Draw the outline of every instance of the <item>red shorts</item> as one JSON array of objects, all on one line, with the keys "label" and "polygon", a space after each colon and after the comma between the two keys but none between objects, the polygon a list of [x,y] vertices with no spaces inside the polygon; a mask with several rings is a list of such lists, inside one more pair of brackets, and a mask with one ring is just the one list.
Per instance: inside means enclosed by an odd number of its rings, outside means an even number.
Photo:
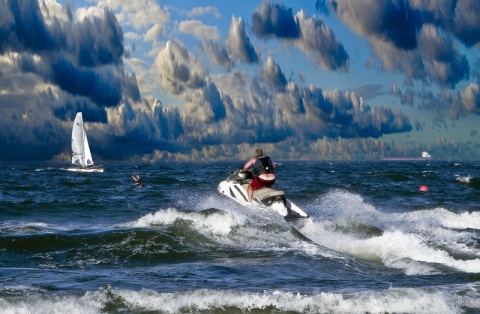
[{"label": "red shorts", "polygon": [[250,184],[253,190],[256,190],[266,187],[270,188],[275,182],[275,178],[271,179],[263,179],[258,177],[254,177],[256,178],[253,178],[251,183]]}]

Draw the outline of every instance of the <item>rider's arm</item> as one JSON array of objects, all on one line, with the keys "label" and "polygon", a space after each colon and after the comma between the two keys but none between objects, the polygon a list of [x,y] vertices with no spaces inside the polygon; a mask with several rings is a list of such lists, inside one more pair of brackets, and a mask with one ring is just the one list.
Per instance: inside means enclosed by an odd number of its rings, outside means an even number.
[{"label": "rider's arm", "polygon": [[255,162],[256,158],[254,157],[250,159],[243,167],[243,171],[247,171],[248,169],[252,167]]}]

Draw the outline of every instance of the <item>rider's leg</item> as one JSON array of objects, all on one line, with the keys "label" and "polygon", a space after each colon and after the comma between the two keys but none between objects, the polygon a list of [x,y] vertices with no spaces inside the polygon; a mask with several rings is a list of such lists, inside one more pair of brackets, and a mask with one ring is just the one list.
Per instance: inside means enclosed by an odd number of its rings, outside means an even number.
[{"label": "rider's leg", "polygon": [[249,183],[247,190],[248,198],[249,203],[252,203],[253,193],[253,189]]}]

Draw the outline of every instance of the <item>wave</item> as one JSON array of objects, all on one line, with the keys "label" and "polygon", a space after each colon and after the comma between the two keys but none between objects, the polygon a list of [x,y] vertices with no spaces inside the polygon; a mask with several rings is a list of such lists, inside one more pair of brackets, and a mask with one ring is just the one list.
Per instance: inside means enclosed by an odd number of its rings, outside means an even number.
[{"label": "wave", "polygon": [[467,286],[458,287],[454,290],[450,288],[441,287],[425,288],[393,288],[382,291],[366,291],[358,293],[325,293],[303,294],[285,291],[243,292],[239,291],[203,289],[177,292],[161,292],[145,289],[138,291],[114,288],[109,286],[95,291],[90,291],[80,296],[72,295],[43,295],[41,290],[31,289],[26,293],[20,293],[27,288],[23,287],[11,288],[10,296],[7,292],[9,288],[3,288],[0,304],[0,312],[51,313],[90,313],[119,312],[142,313],[210,313],[214,312],[265,313],[279,312],[298,313],[452,313],[457,313],[480,308],[480,299],[471,291],[480,288]]},{"label": "wave", "polygon": [[[199,239],[210,245],[215,245],[216,249],[228,250],[271,252],[301,251],[309,254],[333,257],[332,252],[305,240],[304,236],[292,231],[292,226],[286,223],[280,215],[268,211],[254,212],[239,205],[234,204],[230,207],[226,207],[222,209],[210,208],[203,210],[181,210],[174,208],[170,208],[145,215],[137,220],[118,226],[133,228],[168,228],[184,238],[185,243],[194,243],[198,246]],[[225,202],[215,198],[207,198],[204,204],[225,206]]]},{"label": "wave", "polygon": [[218,210],[200,211],[181,211],[175,208],[168,208],[165,210],[160,210],[154,213],[150,213],[142,217],[135,221],[119,225],[121,227],[143,227],[159,225],[170,225],[180,220],[188,222],[197,230],[208,231],[215,235],[226,235],[230,233],[233,227],[241,225],[243,218],[239,216],[234,216],[228,215],[223,212]]},{"label": "wave", "polygon": [[[119,257],[132,260],[142,256],[147,260],[162,261],[169,257],[184,258],[178,255],[180,251],[189,256],[195,256],[205,250],[228,251],[256,251],[276,254],[288,251],[302,254],[332,258],[353,258],[382,264],[388,267],[403,270],[407,275],[441,273],[448,272],[452,269],[467,273],[480,273],[480,249],[478,231],[480,227],[480,213],[454,213],[442,208],[423,210],[405,213],[395,213],[383,212],[365,202],[360,195],[341,190],[334,190],[307,205],[306,211],[312,216],[301,225],[290,225],[279,215],[267,210],[251,210],[218,196],[194,197],[186,205],[189,209],[169,207],[146,214],[135,220],[118,224],[57,226],[40,223],[4,222],[0,225],[0,233],[8,238],[16,238],[15,242],[9,242],[13,249],[29,248],[28,243],[33,242],[42,244],[37,254],[44,256],[61,258],[68,248],[78,252],[79,258],[87,263],[121,263]],[[92,252],[100,253],[98,259],[91,259]],[[53,260],[51,264],[56,266],[57,261]]]},{"label": "wave", "polygon": [[455,180],[459,183],[466,186],[475,188],[479,188],[480,186],[480,179],[478,178],[476,178],[470,175],[460,175],[456,174],[455,176]]},{"label": "wave", "polygon": [[0,223],[0,235],[13,236],[24,235],[47,234],[58,233],[56,232],[68,230],[68,228],[56,226],[42,222],[34,222],[12,221],[4,221]]},{"label": "wave", "polygon": [[[198,257],[206,254],[226,256],[246,252],[260,252],[269,256],[276,256],[289,251],[294,252],[300,250],[309,254],[333,255],[306,241],[297,234],[291,232],[291,228],[277,213],[272,220],[266,215],[253,215],[242,208],[235,206],[221,210],[214,208],[199,210],[183,210],[171,207],[146,214],[133,221],[116,224],[103,224],[89,225],[78,223],[67,225],[59,225],[36,222],[6,221],[0,224],[0,242],[7,252],[0,262],[11,263],[21,263],[26,267],[45,267],[56,269],[102,264],[107,265],[122,265],[132,263],[161,263],[171,260],[180,261]],[[204,200],[203,205],[222,205],[216,198]],[[75,259],[68,258],[75,255]]]},{"label": "wave", "polygon": [[453,213],[441,208],[404,213],[385,213],[366,203],[361,196],[343,190],[335,190],[322,197],[315,205],[311,205],[310,212],[316,211],[311,218],[299,231],[312,241],[318,244],[340,253],[363,260],[382,263],[386,266],[404,270],[407,275],[438,273],[447,272],[451,269],[468,273],[480,273],[480,250],[478,234],[475,230],[480,230],[480,213]]},{"label": "wave", "polygon": [[412,176],[406,175],[404,173],[396,171],[388,170],[383,170],[379,171],[376,171],[368,172],[366,176],[369,177],[379,177],[383,178],[387,180],[390,180],[394,182],[401,182],[410,181],[414,180]]},{"label": "wave", "polygon": [[316,254],[338,258],[342,255],[369,261],[382,263],[388,267],[402,269],[409,275],[447,272],[451,269],[468,273],[480,273],[480,250],[477,232],[470,230],[480,228],[480,213],[453,213],[441,208],[401,214],[379,212],[374,206],[365,203],[361,196],[340,190],[336,190],[323,197],[318,204],[310,204],[308,209],[312,217],[294,228],[305,238],[298,238],[279,215],[254,212],[238,205],[229,206],[215,198],[208,198],[203,205],[211,205],[222,208],[199,211],[182,211],[172,208],[146,215],[137,220],[126,225],[130,227],[142,227],[173,224],[182,221],[197,234],[215,242],[218,246],[230,246],[242,249],[266,250],[270,251],[286,249],[300,251],[306,254]]}]

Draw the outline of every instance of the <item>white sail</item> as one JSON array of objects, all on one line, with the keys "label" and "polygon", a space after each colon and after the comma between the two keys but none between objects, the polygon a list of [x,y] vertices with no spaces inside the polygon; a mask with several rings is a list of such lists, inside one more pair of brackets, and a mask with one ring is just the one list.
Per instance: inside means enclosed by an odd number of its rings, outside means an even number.
[{"label": "white sail", "polygon": [[83,140],[84,146],[84,161],[85,165],[89,166],[94,164],[93,161],[87,138],[85,130],[84,129],[83,135],[84,133],[84,142]]},{"label": "white sail", "polygon": [[71,144],[72,148],[72,166],[67,169],[68,171],[83,172],[104,172],[103,166],[94,166],[92,155],[89,146],[88,141],[84,127],[82,113],[78,112],[75,118],[72,129],[72,140]]},{"label": "white sail", "polygon": [[93,165],[93,161],[83,123],[82,113],[78,112],[75,118],[72,130],[72,164],[76,165],[85,166]]}]

